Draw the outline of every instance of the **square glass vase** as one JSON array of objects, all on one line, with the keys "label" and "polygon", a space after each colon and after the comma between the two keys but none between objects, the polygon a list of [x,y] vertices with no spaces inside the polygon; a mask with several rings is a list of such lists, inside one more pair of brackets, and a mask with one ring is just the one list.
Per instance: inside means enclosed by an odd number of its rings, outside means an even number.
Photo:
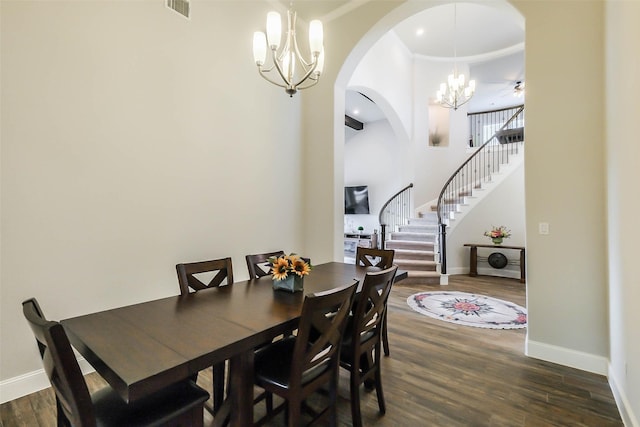
[{"label": "square glass vase", "polygon": [[284,290],[290,292],[297,292],[303,290],[303,282],[304,278],[299,276],[296,274],[289,274],[287,278],[280,280],[273,280],[273,290]]}]

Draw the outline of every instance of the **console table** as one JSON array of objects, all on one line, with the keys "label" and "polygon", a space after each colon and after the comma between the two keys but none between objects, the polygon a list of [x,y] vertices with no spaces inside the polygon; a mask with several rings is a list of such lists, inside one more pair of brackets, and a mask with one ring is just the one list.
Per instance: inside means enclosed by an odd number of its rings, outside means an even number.
[{"label": "console table", "polygon": [[520,282],[525,284],[525,247],[519,246],[496,245],[494,244],[482,244],[468,243],[463,245],[470,248],[470,269],[469,276],[473,277],[477,276],[477,252],[478,248],[496,248],[503,249],[520,250],[520,260],[519,262],[521,275]]}]

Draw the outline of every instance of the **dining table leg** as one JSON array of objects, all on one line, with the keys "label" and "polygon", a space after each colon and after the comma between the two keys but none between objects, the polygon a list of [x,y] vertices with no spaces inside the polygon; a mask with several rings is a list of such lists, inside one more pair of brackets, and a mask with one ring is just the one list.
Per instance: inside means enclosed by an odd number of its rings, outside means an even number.
[{"label": "dining table leg", "polygon": [[253,425],[253,392],[254,350],[243,352],[232,357],[230,363],[230,400],[231,402],[230,427],[245,427]]}]

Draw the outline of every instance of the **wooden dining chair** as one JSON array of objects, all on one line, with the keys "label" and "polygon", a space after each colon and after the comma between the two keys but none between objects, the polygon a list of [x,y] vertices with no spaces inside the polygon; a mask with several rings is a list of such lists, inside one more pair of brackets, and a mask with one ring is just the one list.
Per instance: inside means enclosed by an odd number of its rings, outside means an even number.
[{"label": "wooden dining chair", "polygon": [[352,315],[348,323],[343,337],[340,355],[340,366],[350,371],[350,392],[352,419],[352,426],[357,427],[362,427],[359,387],[364,383],[373,384],[376,390],[379,410],[383,415],[386,411],[381,378],[381,349],[382,333],[389,294],[397,271],[397,265],[392,267],[376,272],[370,272],[365,275],[361,290],[357,295]]},{"label": "wooden dining chair", "polygon": [[46,319],[36,299],[32,298],[23,302],[23,313],[34,333],[45,370],[55,394],[58,426],[88,427],[157,426],[203,426],[203,405],[210,395],[190,380],[182,381],[132,403],[126,403],[111,387],[107,386],[90,395],[89,391],[64,328],[60,323]]},{"label": "wooden dining chair", "polygon": [[262,266],[266,266],[269,258],[274,257],[279,257],[285,255],[284,251],[275,251],[271,252],[258,254],[246,255],[245,257],[250,280],[251,279],[263,277],[269,275],[269,270],[265,270]]},{"label": "wooden dining chair", "polygon": [[[190,290],[197,291],[226,284],[228,285],[233,284],[233,274],[232,259],[229,257],[225,258],[197,262],[176,264],[176,267],[181,294],[184,295],[188,294]],[[198,276],[210,275],[214,274],[210,280],[203,281]]]},{"label": "wooden dining chair", "polygon": [[[297,427],[301,425],[303,403],[312,394],[328,386],[329,394],[329,404],[319,412],[312,412],[313,421],[329,416],[331,425],[337,425],[337,414],[336,410],[340,348],[343,333],[352,303],[358,282],[328,291],[305,296],[297,335],[273,342],[255,353],[255,384],[270,394],[278,395],[286,401],[275,409],[269,408],[265,416],[256,425],[261,425],[287,407],[288,426]],[[305,404],[305,409],[311,409]]]},{"label": "wooden dining chair", "polygon": [[[220,286],[224,284],[229,285],[233,284],[233,274],[232,259],[228,257],[224,258],[197,262],[176,264],[176,268],[181,295],[187,295],[192,291],[196,292],[201,290]],[[208,411],[215,415],[222,406],[224,400],[226,379],[225,381],[226,362],[221,362],[213,365],[213,407],[205,406]],[[198,276],[202,277],[206,275],[213,277],[209,280],[202,281]],[[196,374],[194,381],[198,378]]]},{"label": "wooden dining chair", "polygon": [[358,246],[356,250],[356,264],[361,266],[370,267],[377,267],[383,269],[390,268],[393,264],[395,251],[391,249],[387,249],[367,248]]},{"label": "wooden dining chair", "polygon": [[[395,251],[390,249],[381,249],[358,247],[356,251],[356,264],[361,266],[370,267],[377,267],[383,269],[390,268],[393,264]],[[385,318],[383,319],[382,340],[384,352],[386,356],[390,355],[387,327],[387,314],[385,314]]]}]

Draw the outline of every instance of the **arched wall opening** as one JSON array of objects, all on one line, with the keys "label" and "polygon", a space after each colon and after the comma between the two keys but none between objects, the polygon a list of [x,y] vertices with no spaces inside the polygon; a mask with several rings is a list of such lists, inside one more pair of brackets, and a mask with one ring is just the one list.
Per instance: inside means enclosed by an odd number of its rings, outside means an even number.
[{"label": "arched wall opening", "polygon": [[[455,122],[451,124],[454,130],[456,147],[438,151],[433,149],[425,148],[424,133],[420,128],[425,106],[431,104],[426,95],[412,95],[416,90],[429,92],[430,88],[437,85],[429,83],[433,77],[422,82],[425,67],[430,67],[428,75],[447,74],[437,65],[433,67],[419,55],[415,57],[409,52],[409,73],[414,73],[410,83],[408,103],[404,97],[405,105],[399,106],[397,93],[391,93],[391,101],[381,105],[386,116],[395,121],[394,129],[398,142],[404,142],[405,135],[407,149],[404,154],[407,160],[394,168],[406,178],[396,186],[398,190],[410,182],[416,183],[412,204],[417,205],[431,205],[444,181],[451,173],[472,152],[466,149],[465,133],[461,126],[467,125],[466,110],[458,114]],[[396,76],[401,76],[402,66],[398,67],[397,63],[403,61],[397,51],[397,43],[387,43],[388,39],[398,39],[394,32],[389,32],[395,25],[412,16],[423,11],[456,2],[433,2],[429,4],[423,3],[421,10],[416,10],[413,4],[406,4],[395,9],[372,27],[347,57],[336,79],[335,100],[342,99],[341,86],[346,83],[351,90],[353,82],[370,81],[383,86],[382,101],[386,101],[384,96],[387,83],[399,86],[397,92],[407,91],[399,77],[394,82],[393,73],[383,72],[377,78],[369,76],[361,69],[379,70],[389,63]],[[521,171],[515,179],[518,185],[516,192],[518,209],[508,212],[506,222],[515,226],[517,245],[525,245],[524,184],[523,175]],[[477,3],[496,10],[496,15],[503,17],[508,16],[516,26],[524,30],[524,17],[507,1],[492,4],[470,1],[462,3]],[[451,272],[456,275],[468,270],[468,255],[464,256],[459,252],[465,252],[466,248],[460,248],[451,254],[456,263],[456,268]],[[335,170],[345,170],[346,185],[352,185],[349,181],[351,164],[347,146],[346,156],[336,155]],[[469,228],[482,228],[487,219],[486,213],[496,209],[493,202],[490,210],[484,209],[485,214],[467,227],[466,232],[461,234],[482,236],[482,231],[472,230],[469,234]],[[500,57],[501,53],[497,51],[487,54],[479,55],[474,59],[469,58],[470,62],[482,62]],[[520,275],[516,268],[497,272],[498,275]],[[336,154],[344,142],[336,137]],[[395,165],[395,156],[390,156],[390,166]],[[428,163],[424,163],[425,156],[431,157]],[[345,217],[345,233],[348,224]],[[339,107],[336,111],[343,111],[343,107]],[[513,198],[502,195],[509,200]],[[490,55],[496,58],[485,58]],[[520,49],[525,46],[522,42]],[[451,150],[455,150],[453,157]]]},{"label": "arched wall opening", "polygon": [[[407,2],[394,9],[372,26],[369,30],[348,54],[336,78],[334,89],[334,171],[339,172],[344,171],[345,166],[344,155],[345,136],[342,125],[342,116],[345,110],[345,92],[356,73],[362,74],[359,69],[361,63],[365,58],[371,62],[368,52],[387,35],[394,26],[413,15],[431,8],[456,2],[428,1],[417,4],[413,2]],[[411,104],[399,106],[395,99],[388,103],[383,94],[377,101],[383,109],[393,128],[399,141],[406,138],[408,148],[407,153],[411,156],[411,150],[415,150],[414,154],[423,155],[420,144],[415,133],[413,108],[421,108]],[[488,4],[484,2],[470,0],[463,3],[475,3],[484,5],[500,11],[511,18],[518,25],[524,29],[524,17],[517,9],[505,0]],[[407,184],[415,179],[422,179],[413,172],[409,172],[403,167],[402,172],[406,177]],[[343,183],[339,178],[340,173],[336,172],[335,194],[342,194]],[[344,223],[338,219],[335,223],[335,233],[337,239],[344,231],[338,228]],[[334,259],[340,259],[340,244],[335,244],[334,249]],[[336,200],[336,212],[340,212],[342,208],[339,196]],[[395,94],[391,93],[389,97],[394,98]],[[405,107],[405,111],[397,111]],[[400,90],[407,90],[402,86]],[[368,81],[365,75],[364,81]],[[423,202],[430,200],[426,198]],[[413,86],[408,90],[413,90]]]}]

